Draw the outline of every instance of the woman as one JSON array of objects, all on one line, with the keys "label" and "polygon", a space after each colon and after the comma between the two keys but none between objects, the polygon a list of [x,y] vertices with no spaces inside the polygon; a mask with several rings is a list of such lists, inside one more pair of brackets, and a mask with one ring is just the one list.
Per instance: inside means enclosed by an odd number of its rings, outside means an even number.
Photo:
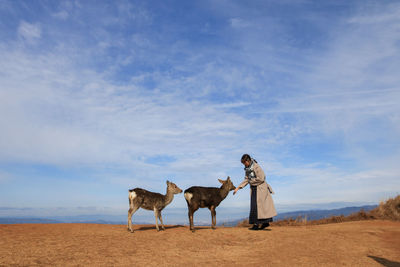
[{"label": "woman", "polygon": [[272,222],[272,217],[277,215],[271,194],[273,194],[272,188],[266,183],[265,179],[265,175],[262,169],[259,165],[256,160],[251,158],[248,154],[244,154],[241,159],[242,164],[245,166],[245,177],[242,183],[234,190],[233,194],[236,194],[237,190],[244,188],[249,182],[251,189],[251,205],[249,219],[249,223],[254,225],[250,230],[259,230],[268,227],[270,222]]}]

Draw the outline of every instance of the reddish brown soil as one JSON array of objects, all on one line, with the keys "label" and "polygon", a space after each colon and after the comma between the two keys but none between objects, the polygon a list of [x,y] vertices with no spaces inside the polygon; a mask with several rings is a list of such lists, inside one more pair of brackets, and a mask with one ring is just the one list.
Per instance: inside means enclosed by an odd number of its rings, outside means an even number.
[{"label": "reddish brown soil", "polygon": [[36,224],[0,225],[0,266],[30,266],[35,265],[58,266],[150,266],[158,265],[167,266],[202,265],[223,266],[334,266],[342,265],[353,266],[400,266],[400,222],[371,220],[371,221],[351,222],[321,225],[272,227],[262,231],[251,231],[246,228],[219,228],[215,230],[200,228],[193,234],[187,227],[177,226],[169,226],[165,231],[157,232],[153,226],[134,226],[135,233],[128,233],[126,226],[118,225],[80,224]]}]

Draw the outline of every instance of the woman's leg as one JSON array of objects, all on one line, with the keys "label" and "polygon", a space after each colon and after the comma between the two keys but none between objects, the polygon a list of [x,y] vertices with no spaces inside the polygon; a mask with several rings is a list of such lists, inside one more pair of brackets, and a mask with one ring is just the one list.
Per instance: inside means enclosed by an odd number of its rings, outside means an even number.
[{"label": "woman's leg", "polygon": [[258,229],[258,225],[257,218],[258,214],[257,213],[257,187],[255,186],[250,186],[252,191],[251,192],[250,209],[249,220],[249,224],[254,224],[252,228],[249,229],[255,230]]}]

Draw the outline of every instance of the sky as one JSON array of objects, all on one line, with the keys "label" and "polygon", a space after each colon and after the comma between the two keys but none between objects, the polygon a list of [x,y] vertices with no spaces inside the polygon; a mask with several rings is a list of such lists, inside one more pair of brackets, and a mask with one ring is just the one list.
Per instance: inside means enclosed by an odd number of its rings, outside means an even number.
[{"label": "sky", "polygon": [[[0,216],[30,216],[96,214],[126,214],[128,207],[128,189],[139,187],[155,192],[165,193],[167,180],[174,182],[183,190],[194,185],[219,187],[218,179],[230,177],[236,186],[243,180],[244,173],[240,158],[246,152],[257,160],[265,172],[267,181],[275,191],[273,197],[278,211],[294,209],[302,204],[355,203],[376,203],[400,193],[400,3],[396,1],[313,1],[304,0],[250,1],[47,1],[43,0],[25,1],[0,0]],[[241,210],[245,216],[249,208],[249,187],[234,196],[230,193],[217,210]],[[180,193],[166,209],[170,212],[186,209],[186,202]]]}]

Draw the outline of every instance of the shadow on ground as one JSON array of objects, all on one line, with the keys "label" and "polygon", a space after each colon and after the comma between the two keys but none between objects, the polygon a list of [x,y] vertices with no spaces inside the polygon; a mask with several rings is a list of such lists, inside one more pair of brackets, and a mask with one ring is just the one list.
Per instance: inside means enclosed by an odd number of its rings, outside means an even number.
[{"label": "shadow on ground", "polygon": [[[150,226],[143,226],[141,227],[134,231],[141,231],[152,230],[156,230],[156,226],[154,225]],[[183,225],[175,225],[171,226],[165,226],[165,230],[170,229],[184,227]],[[161,226],[160,229],[161,231]]]},{"label": "shadow on ground", "polygon": [[377,262],[383,265],[383,266],[390,267],[400,267],[400,262],[391,261],[384,258],[368,255],[369,258],[371,258]]}]

